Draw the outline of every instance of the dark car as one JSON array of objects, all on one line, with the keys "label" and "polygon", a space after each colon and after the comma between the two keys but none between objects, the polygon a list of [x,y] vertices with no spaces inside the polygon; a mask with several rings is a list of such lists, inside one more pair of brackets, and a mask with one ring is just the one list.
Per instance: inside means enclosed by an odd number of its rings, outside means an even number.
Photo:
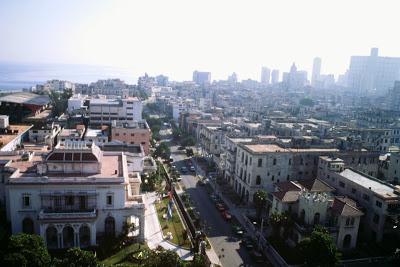
[{"label": "dark car", "polygon": [[268,264],[261,252],[254,249],[250,252],[250,254],[251,258],[257,263],[263,263],[267,264],[264,266],[270,266],[272,265]]},{"label": "dark car", "polygon": [[254,249],[254,243],[252,239],[248,236],[246,236],[242,239],[241,244],[242,245],[248,250],[250,250]]},{"label": "dark car", "polygon": [[242,227],[238,225],[234,225],[232,228],[235,235],[239,236],[243,236],[244,235],[244,231]]},{"label": "dark car", "polygon": [[225,211],[225,207],[224,204],[220,203],[217,203],[216,206],[217,209],[221,212]]}]

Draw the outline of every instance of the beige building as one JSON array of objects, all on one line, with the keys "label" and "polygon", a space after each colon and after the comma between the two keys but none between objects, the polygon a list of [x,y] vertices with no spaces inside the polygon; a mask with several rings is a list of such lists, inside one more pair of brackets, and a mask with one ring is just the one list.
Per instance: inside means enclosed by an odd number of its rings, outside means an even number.
[{"label": "beige building", "polygon": [[143,149],[146,155],[149,155],[150,151],[151,130],[145,120],[140,120],[142,121],[127,123],[123,123],[115,121],[112,122],[111,137],[111,141],[116,141],[114,140],[120,141],[126,144],[138,144],[143,146]]}]

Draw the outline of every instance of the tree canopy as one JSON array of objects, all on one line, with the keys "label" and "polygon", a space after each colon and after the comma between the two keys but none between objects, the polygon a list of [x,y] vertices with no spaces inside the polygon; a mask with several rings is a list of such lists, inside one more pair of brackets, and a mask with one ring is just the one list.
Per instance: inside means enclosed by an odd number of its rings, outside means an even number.
[{"label": "tree canopy", "polygon": [[31,235],[22,233],[15,235],[11,236],[9,241],[8,248],[7,252],[4,259],[5,263],[5,266],[14,267],[12,266],[19,267],[37,267],[50,266],[51,258],[48,252],[45,244],[43,240],[40,236],[36,235]]},{"label": "tree canopy", "polygon": [[302,252],[305,258],[305,262],[307,266],[334,266],[339,261],[340,255],[337,250],[336,246],[330,234],[325,228],[321,227],[316,227],[311,234],[311,236],[301,241],[299,245]]},{"label": "tree canopy", "polygon": [[262,214],[262,211],[265,209],[267,201],[267,194],[266,192],[262,190],[258,190],[254,195],[253,200],[256,210],[257,214],[257,218],[260,219]]},{"label": "tree canopy", "polygon": [[58,267],[96,267],[98,266],[98,262],[96,256],[91,252],[82,250],[79,248],[70,248],[66,253],[64,258],[55,265]]}]

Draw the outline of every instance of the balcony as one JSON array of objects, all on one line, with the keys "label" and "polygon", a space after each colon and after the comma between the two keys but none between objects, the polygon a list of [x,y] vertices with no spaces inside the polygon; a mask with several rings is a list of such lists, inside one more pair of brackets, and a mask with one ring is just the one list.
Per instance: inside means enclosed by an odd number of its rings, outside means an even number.
[{"label": "balcony", "polygon": [[73,211],[73,210],[64,211],[60,210],[60,211],[42,209],[39,214],[38,216],[39,220],[51,221],[66,220],[92,220],[97,218],[97,211],[96,209],[88,210],[77,210]]}]

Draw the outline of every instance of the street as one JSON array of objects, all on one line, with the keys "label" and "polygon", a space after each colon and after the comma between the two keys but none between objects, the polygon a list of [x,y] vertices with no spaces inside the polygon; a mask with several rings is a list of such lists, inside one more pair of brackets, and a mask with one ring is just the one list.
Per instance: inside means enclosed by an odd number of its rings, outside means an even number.
[{"label": "street", "polygon": [[[206,226],[206,232],[212,246],[219,257],[223,266],[261,266],[254,263],[250,258],[248,251],[239,245],[239,239],[234,236],[229,222],[225,221],[215,207],[208,193],[205,188],[197,184],[198,179],[196,177],[194,172],[188,172],[185,174],[181,174],[182,180],[180,183],[187,189],[185,191],[189,194],[200,214],[201,219]],[[174,161],[173,163],[179,171],[182,166],[187,166],[186,155],[182,151],[178,151],[176,146],[171,146],[171,155]]]}]

